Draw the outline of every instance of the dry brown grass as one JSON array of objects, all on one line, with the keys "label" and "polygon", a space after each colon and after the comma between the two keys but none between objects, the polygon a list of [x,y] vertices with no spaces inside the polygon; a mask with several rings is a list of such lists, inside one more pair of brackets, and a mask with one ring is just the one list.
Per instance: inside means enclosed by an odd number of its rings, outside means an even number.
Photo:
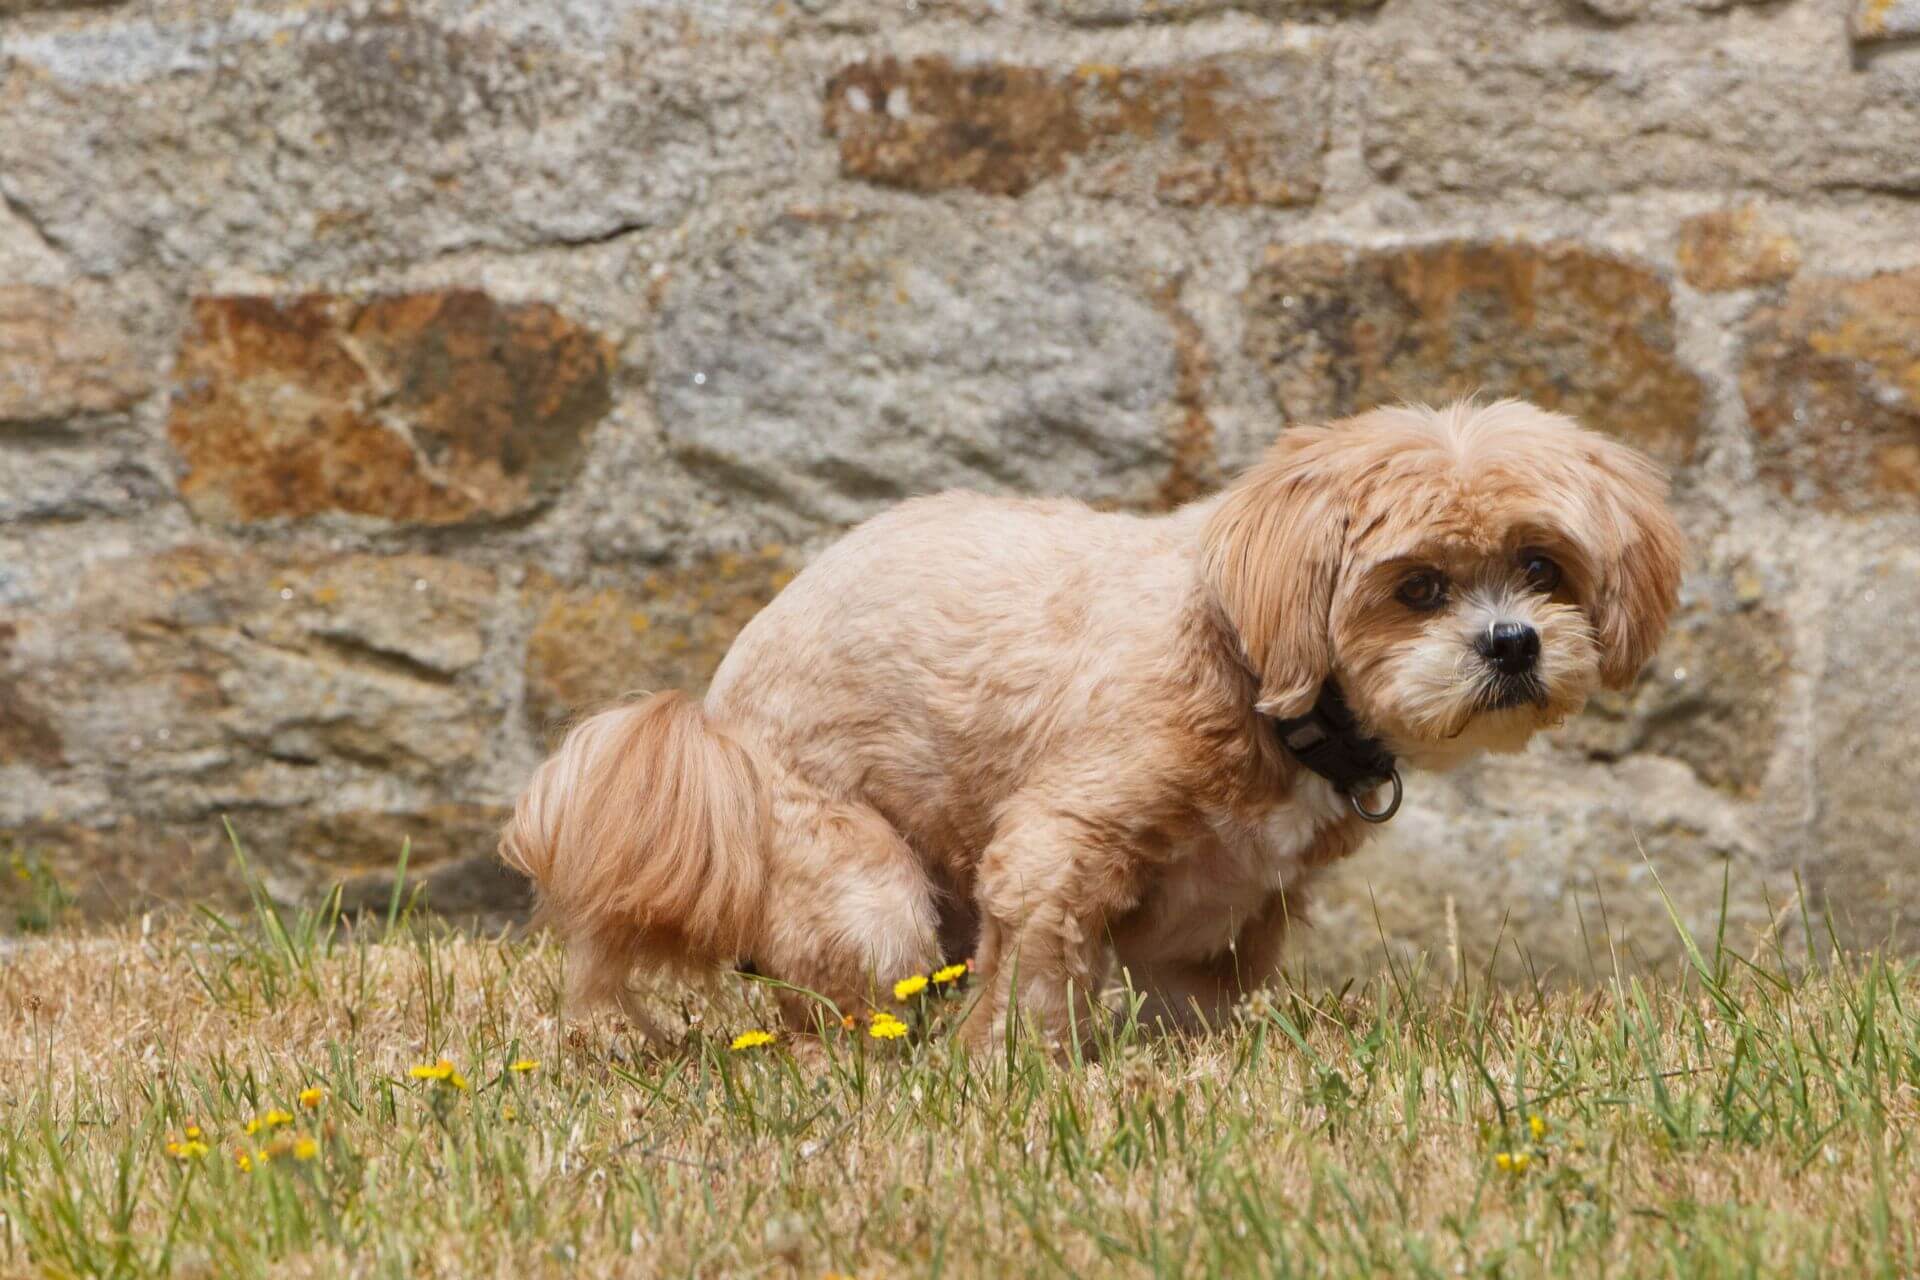
[{"label": "dry brown grass", "polygon": [[[1920,983],[1913,968],[1868,959],[1789,979],[1780,964],[1702,955],[1692,973],[1586,993],[1500,993],[1393,976],[1346,996],[1282,990],[1204,1040],[1149,1040],[1123,1025],[1096,1063],[1056,1063],[1023,1043],[971,1065],[944,1041],[954,1001],[911,1002],[912,1036],[887,1044],[858,1033],[732,1052],[765,994],[735,990],[701,1001],[681,1052],[649,1058],[617,1027],[564,1028],[553,1016],[559,959],[548,945],[479,940],[421,927],[346,931],[265,913],[250,921],[28,941],[0,959],[0,1272],[57,1275],[553,1275],[1660,1274],[1914,1274],[1920,1178],[1911,1139],[1920,1115]],[[471,1087],[408,1074],[445,1057]],[[295,1122],[247,1136],[246,1123],[277,1107]],[[208,1150],[169,1155],[194,1124]],[[235,1163],[278,1142],[282,1150],[248,1173]],[[329,1091],[317,1109],[300,1106],[301,1089]],[[314,1137],[314,1158],[296,1159],[293,1139]]]}]

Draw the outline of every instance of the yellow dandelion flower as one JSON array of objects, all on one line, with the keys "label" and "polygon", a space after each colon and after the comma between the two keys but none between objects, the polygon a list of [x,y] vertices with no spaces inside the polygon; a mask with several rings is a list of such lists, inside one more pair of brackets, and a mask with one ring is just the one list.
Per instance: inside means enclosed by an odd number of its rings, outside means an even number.
[{"label": "yellow dandelion flower", "polygon": [[770,1032],[755,1029],[744,1032],[734,1038],[731,1044],[732,1051],[737,1052],[749,1050],[773,1043],[777,1037]]},{"label": "yellow dandelion flower", "polygon": [[914,975],[894,983],[893,990],[894,998],[898,1001],[904,1001],[923,992],[928,987],[928,977],[924,975]]},{"label": "yellow dandelion flower", "polygon": [[246,1151],[235,1152],[235,1163],[240,1172],[251,1172],[254,1166],[251,1158]]},{"label": "yellow dandelion flower", "polygon": [[317,1157],[319,1150],[319,1143],[311,1136],[303,1135],[295,1141],[292,1150],[295,1159],[299,1161],[310,1161]]},{"label": "yellow dandelion flower", "polygon": [[903,1037],[909,1032],[906,1024],[892,1015],[883,1013],[874,1016],[867,1031],[871,1038],[889,1040]]},{"label": "yellow dandelion flower", "polygon": [[968,966],[964,961],[946,966],[935,971],[931,976],[931,981],[936,985],[948,985],[956,982],[968,973]]},{"label": "yellow dandelion flower", "polygon": [[841,1021],[842,1028],[850,1030],[854,1028],[856,1024],[856,1019],[853,1013],[847,1013],[842,1016]]},{"label": "yellow dandelion flower", "polygon": [[324,1087],[318,1086],[311,1086],[302,1090],[297,1097],[300,1103],[305,1109],[317,1109],[328,1096],[328,1092]]},{"label": "yellow dandelion flower", "polygon": [[1495,1166],[1504,1172],[1511,1172],[1513,1165],[1513,1158],[1510,1152],[1502,1151],[1495,1154],[1494,1160]]},{"label": "yellow dandelion flower", "polygon": [[294,1118],[290,1112],[276,1108],[271,1108],[259,1117],[260,1126],[269,1129],[284,1127],[293,1123]]},{"label": "yellow dandelion flower", "polygon": [[1502,1172],[1519,1173],[1524,1172],[1531,1162],[1531,1154],[1524,1151],[1502,1152],[1496,1153],[1495,1164]]},{"label": "yellow dandelion flower", "polygon": [[182,1141],[171,1141],[166,1144],[166,1152],[175,1159],[183,1161],[203,1158],[208,1152],[208,1148],[204,1142],[192,1139]]},{"label": "yellow dandelion flower", "polygon": [[1528,1116],[1528,1125],[1532,1138],[1537,1141],[1545,1136],[1547,1129],[1547,1124],[1543,1116],[1536,1113]]},{"label": "yellow dandelion flower", "polygon": [[252,1136],[259,1132],[262,1126],[258,1117],[248,1119],[244,1129],[245,1135]]},{"label": "yellow dandelion flower", "polygon": [[184,1138],[191,1140],[198,1140],[203,1137],[202,1130],[195,1124],[188,1124],[184,1130]]},{"label": "yellow dandelion flower", "polygon": [[409,1069],[410,1078],[420,1080],[452,1081],[458,1074],[451,1061],[443,1058],[432,1064],[417,1064]]},{"label": "yellow dandelion flower", "polygon": [[512,1120],[516,1118],[516,1112],[514,1107],[510,1104],[504,1104],[501,1109],[501,1117],[506,1120]]},{"label": "yellow dandelion flower", "polygon": [[525,1059],[519,1059],[509,1064],[509,1071],[519,1074],[525,1074],[536,1070],[540,1065],[537,1060]]}]

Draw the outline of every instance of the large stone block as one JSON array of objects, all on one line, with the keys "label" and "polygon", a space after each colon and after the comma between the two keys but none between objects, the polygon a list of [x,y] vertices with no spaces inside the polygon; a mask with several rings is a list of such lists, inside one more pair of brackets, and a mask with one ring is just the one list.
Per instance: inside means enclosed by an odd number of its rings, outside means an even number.
[{"label": "large stone block", "polygon": [[739,630],[792,579],[798,560],[783,547],[770,544],[751,556],[723,552],[683,568],[652,571],[635,587],[565,590],[543,580],[528,590],[542,604],[539,619],[529,637],[527,657],[527,706],[535,727],[551,733],[572,718],[633,693],[675,689],[702,693]]},{"label": "large stone block", "polygon": [[1729,799],[1699,784],[1685,767],[1673,761],[1634,756],[1614,765],[1576,764],[1536,751],[1520,756],[1483,759],[1450,776],[1410,775],[1403,810],[1381,835],[1335,868],[1316,890],[1291,954],[1310,972],[1328,977],[1374,973],[1388,955],[1402,965],[1423,953],[1431,971],[1452,978],[1457,943],[1460,977],[1492,976],[1519,985],[1606,981],[1617,961],[1628,970],[1684,966],[1685,947],[1668,911],[1668,902],[1702,946],[1709,949],[1720,923],[1723,884],[1728,890],[1726,938],[1744,952],[1762,944],[1775,911],[1792,900],[1792,878],[1774,866],[1766,848]]},{"label": "large stone block", "polygon": [[792,169],[791,144],[764,70],[721,38],[702,41],[697,7],[428,3],[404,6],[163,6],[150,16],[8,35],[0,94],[0,188],[86,271],[103,274],[148,263],[195,272],[222,267],[312,275],[477,248],[582,242],[681,220],[722,179],[756,180]]},{"label": "large stone block", "polygon": [[0,430],[8,423],[61,424],[71,417],[125,409],[147,393],[153,381],[131,350],[126,338],[111,318],[79,305],[70,293],[49,287],[0,285]]},{"label": "large stone block", "polygon": [[1520,189],[1576,198],[1651,187],[1688,189],[1747,188],[1793,193],[1824,190],[1920,191],[1920,77],[1898,66],[1815,62],[1790,34],[1763,52],[1754,42],[1724,49],[1651,31],[1640,36],[1549,26],[1491,38],[1423,37],[1383,45],[1373,54],[1365,87],[1364,153],[1375,174],[1414,193],[1471,192],[1498,198]]},{"label": "large stone block", "polygon": [[1177,461],[1173,438],[1186,418],[1178,402],[1174,333],[1165,311],[1129,275],[1124,253],[1086,238],[1070,240],[987,219],[929,211],[906,215],[791,215],[757,228],[715,255],[676,271],[664,293],[658,322],[653,373],[659,417],[671,448],[683,464],[735,503],[759,503],[776,522],[806,529],[852,522],[911,494],[956,487],[1071,494],[1109,504],[1152,505]]},{"label": "large stone block", "polygon": [[1762,478],[1788,497],[1832,511],[1850,513],[1920,509],[1920,269],[1855,280],[1803,279],[1795,283],[1780,304],[1756,312],[1746,326],[1747,353],[1740,384],[1756,438],[1757,465]]},{"label": "large stone block", "polygon": [[1253,57],[1220,58],[1165,66],[1082,66],[1071,72],[993,63],[956,63],[940,57],[886,58],[846,66],[827,83],[826,128],[838,138],[843,174],[920,192],[965,187],[991,194],[1016,195],[1063,174],[1072,186],[1099,195],[1134,196],[1182,205],[1295,205],[1313,202],[1319,192],[1327,132],[1328,80],[1325,58],[1316,51],[1289,48]]},{"label": "large stone block", "polygon": [[1233,10],[1276,20],[1323,16],[1334,17],[1365,13],[1378,9],[1384,0],[1039,0],[1039,11],[1045,15],[1084,25],[1114,25],[1133,22],[1183,21]]},{"label": "large stone block", "polygon": [[1789,667],[1788,631],[1780,616],[1731,584],[1678,613],[1661,649],[1632,688],[1622,693],[1602,692],[1558,736],[1560,743],[1597,759],[1614,761],[1636,754],[1656,754],[1684,761],[1703,782],[1750,799],[1760,795],[1781,736],[1780,713]]},{"label": "large stone block", "polygon": [[518,515],[552,497],[575,474],[591,428],[610,406],[611,351],[601,339],[543,304],[504,305],[476,291],[385,296],[362,302],[336,295],[196,299],[175,369],[176,391],[167,432],[186,464],[180,490],[198,516],[228,524],[336,512],[396,522],[446,524]]},{"label": "large stone block", "polygon": [[1701,381],[1677,357],[1671,292],[1657,273],[1633,262],[1566,244],[1442,243],[1370,251],[1325,244],[1271,248],[1246,290],[1248,355],[1265,371],[1287,421],[1317,421],[1400,400],[1436,403],[1471,393],[1521,397],[1573,415],[1677,465],[1693,456],[1704,399]]},{"label": "large stone block", "polygon": [[1817,804],[1807,842],[1809,877],[1843,944],[1861,948],[1889,941],[1910,952],[1920,945],[1916,906],[1920,901],[1920,838],[1915,835],[1914,798],[1920,796],[1920,687],[1915,680],[1914,621],[1920,618],[1920,551],[1909,545],[1873,551],[1854,566],[1827,564],[1831,603],[1819,617],[1826,652],[1812,706],[1809,758]]},{"label": "large stone block", "polygon": [[[0,618],[11,634],[0,658],[0,691],[30,713],[31,730],[8,734],[10,755],[38,762],[44,788],[78,780],[98,785],[111,816],[190,820],[226,812],[339,803],[342,787],[450,787],[467,774],[495,730],[505,700],[477,672],[496,591],[491,572],[437,557],[349,557],[279,562],[203,546],[105,562],[85,575],[70,610]],[[45,805],[29,785],[0,796],[0,827],[39,818]],[[102,813],[55,813],[57,820],[101,821]]]}]

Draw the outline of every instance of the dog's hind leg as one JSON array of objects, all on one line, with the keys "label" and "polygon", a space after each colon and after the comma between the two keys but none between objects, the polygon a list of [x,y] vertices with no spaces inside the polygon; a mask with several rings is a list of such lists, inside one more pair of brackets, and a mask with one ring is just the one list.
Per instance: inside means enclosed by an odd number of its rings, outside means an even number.
[{"label": "dog's hind leg", "polygon": [[[833,798],[790,777],[775,786],[773,804],[773,852],[768,915],[752,962],[762,974],[826,998],[844,1015],[887,1005],[891,983],[939,964],[939,920],[933,890],[919,857],[877,810],[858,802]],[[796,1029],[810,1029],[829,1011],[803,994],[783,991],[778,995],[785,1019]]]}]

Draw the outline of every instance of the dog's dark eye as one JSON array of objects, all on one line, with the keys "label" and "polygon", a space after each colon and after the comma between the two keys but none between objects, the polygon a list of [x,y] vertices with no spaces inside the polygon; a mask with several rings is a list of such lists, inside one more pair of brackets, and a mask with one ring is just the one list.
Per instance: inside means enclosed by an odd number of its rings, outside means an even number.
[{"label": "dog's dark eye", "polygon": [[1561,568],[1551,558],[1537,551],[1523,551],[1520,558],[1523,571],[1530,588],[1541,593],[1550,593],[1558,587],[1562,578]]},{"label": "dog's dark eye", "polygon": [[1447,582],[1443,575],[1433,570],[1421,570],[1413,573],[1403,580],[1396,593],[1397,598],[1410,608],[1425,611],[1437,608],[1445,602],[1447,591]]}]

